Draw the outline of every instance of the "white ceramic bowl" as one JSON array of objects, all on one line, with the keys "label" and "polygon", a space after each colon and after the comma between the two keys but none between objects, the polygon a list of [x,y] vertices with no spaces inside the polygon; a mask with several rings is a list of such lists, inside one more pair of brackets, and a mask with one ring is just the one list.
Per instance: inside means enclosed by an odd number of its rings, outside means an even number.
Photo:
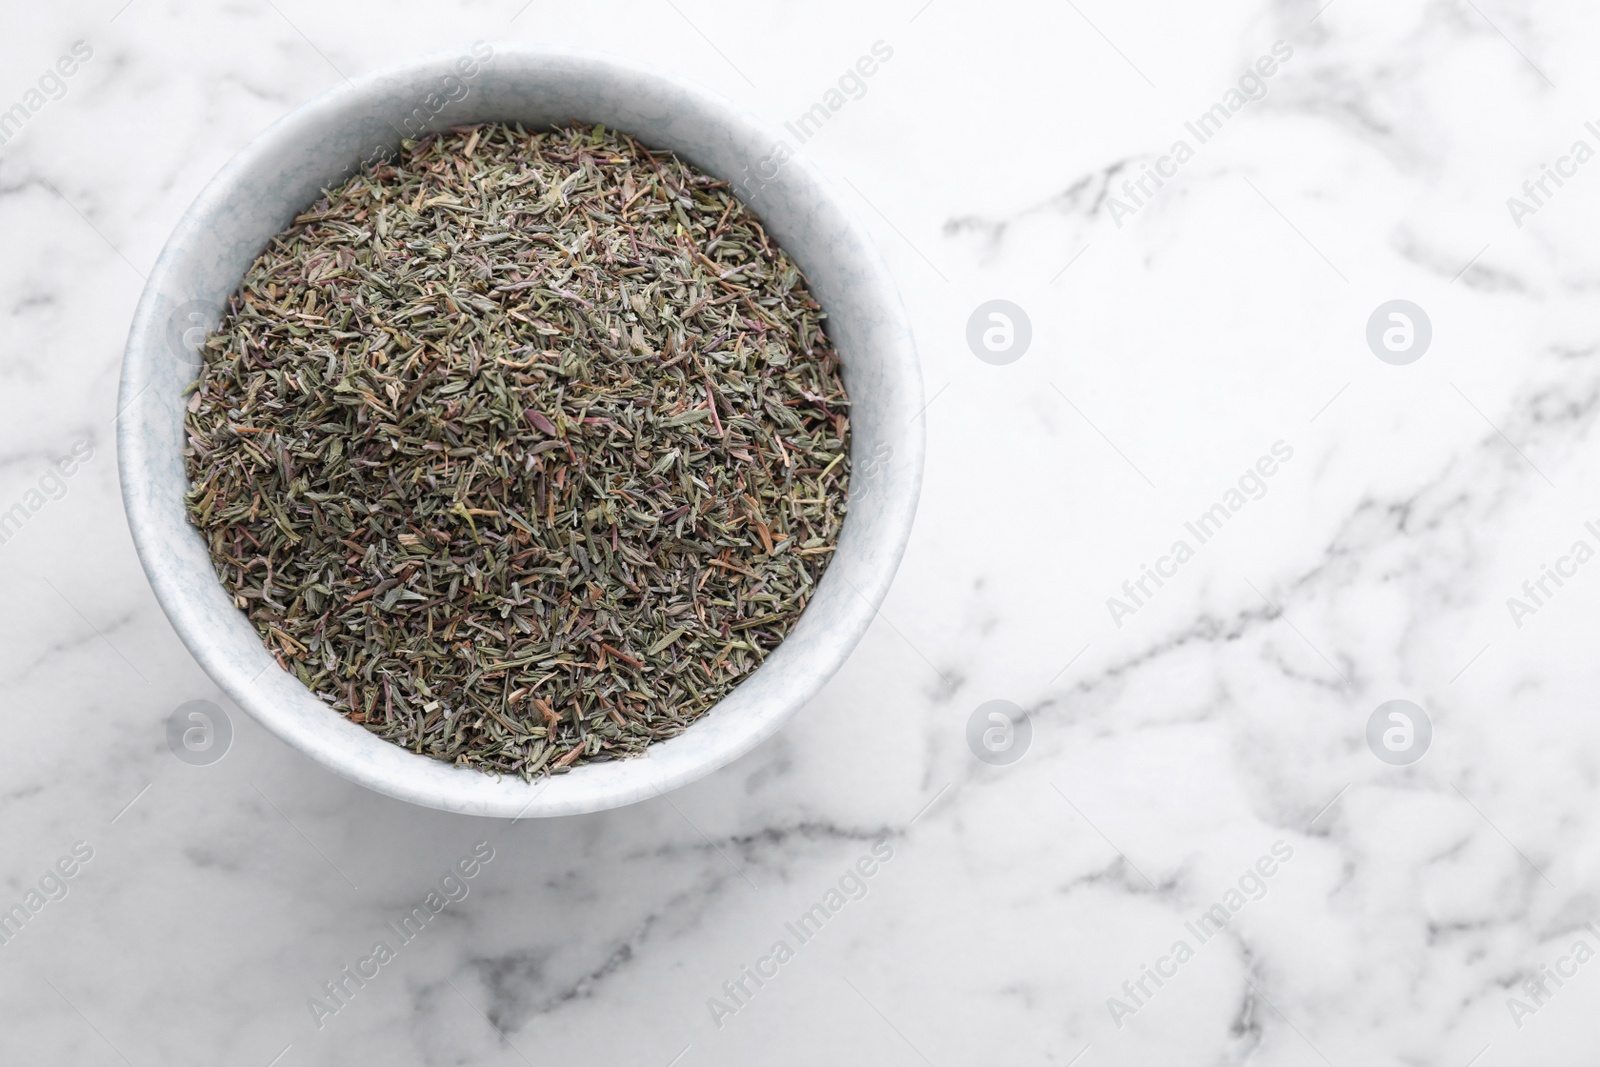
[{"label": "white ceramic bowl", "polygon": [[[922,388],[911,330],[897,293],[872,243],[831,186],[778,135],[730,102],[675,77],[613,58],[569,50],[493,47],[479,43],[470,50],[422,58],[364,77],[304,104],[254,139],[206,187],[176,227],[153,270],[133,320],[122,372],[118,447],[125,508],[143,566],[166,614],[204,670],[243,708],[285,741],[342,775],[389,796],[443,810],[499,817],[555,816],[600,810],[652,797],[727,764],[772,734],[835,673],[869,624],[889,587],[912,527],[923,465]],[[518,121],[531,128],[573,121],[605,123],[736,183],[742,197],[802,268],[828,313],[827,329],[841,356],[852,407],[853,472],[848,515],[832,562],[802,618],[761,667],[689,729],[637,758],[589,765],[531,783],[434,761],[382,740],[333,711],[276,663],[216,577],[202,537],[185,519],[182,392],[197,370],[194,342],[217,323],[226,299],[270,238],[361,162],[419,132],[491,120]]]}]

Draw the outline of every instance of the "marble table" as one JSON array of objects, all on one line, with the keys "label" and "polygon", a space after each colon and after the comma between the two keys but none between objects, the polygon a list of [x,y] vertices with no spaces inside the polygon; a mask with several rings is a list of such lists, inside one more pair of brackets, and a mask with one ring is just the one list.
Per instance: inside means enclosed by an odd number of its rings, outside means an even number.
[{"label": "marble table", "polygon": [[[1600,744],[1594,616],[1600,608],[1600,327],[1598,15],[1580,3],[1260,1],[743,5],[721,2],[170,3],[97,3],[12,6],[0,41],[0,724],[0,1062],[64,1064],[698,1064],[1495,1065],[1595,1063],[1600,972]],[[394,58],[481,40],[577,42],[652,61],[727,94],[781,126],[842,186],[878,238],[915,319],[928,387],[929,459],[917,532],[881,616],[842,671],[778,737],[727,769],[661,799],[597,815],[509,824],[424,811],[345,783],[284,746],[223,699],[171,631],[141,574],[122,516],[112,443],[120,349],[144,274],[200,186],[254,133],[318,91]],[[189,701],[219,704],[233,735],[220,761],[175,759],[167,723]],[[871,78],[846,77],[875,48]]]}]

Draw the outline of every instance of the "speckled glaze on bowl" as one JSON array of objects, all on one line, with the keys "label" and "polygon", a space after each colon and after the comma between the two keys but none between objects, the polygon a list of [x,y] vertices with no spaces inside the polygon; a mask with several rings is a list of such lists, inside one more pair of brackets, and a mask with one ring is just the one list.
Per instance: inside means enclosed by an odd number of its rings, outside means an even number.
[{"label": "speckled glaze on bowl", "polygon": [[[477,45],[471,50],[425,57],[360,78],[296,109],[253,140],[209,184],[182,218],[156,264],[133,319],[120,383],[119,467],[126,512],[142,563],[164,611],[201,666],[238,704],[282,739],[338,773],[381,793],[437,809],[483,816],[545,817],[601,810],[657,796],[725,765],[775,733],[837,670],[869,624],[891,583],[913,525],[923,463],[922,388],[910,325],[893,284],[867,235],[819,172],[759,120],[705,89],[651,69],[590,52]],[[333,711],[277,664],[216,577],[202,537],[185,519],[182,392],[197,370],[192,341],[218,322],[223,304],[269,239],[361,162],[419,131],[493,120],[544,126],[570,121],[605,123],[735,183],[742,197],[802,268],[829,315],[826,327],[841,356],[852,412],[853,474],[848,513],[833,561],[798,624],[759,669],[685,732],[632,759],[588,765],[531,783],[439,762],[386,742]]]}]

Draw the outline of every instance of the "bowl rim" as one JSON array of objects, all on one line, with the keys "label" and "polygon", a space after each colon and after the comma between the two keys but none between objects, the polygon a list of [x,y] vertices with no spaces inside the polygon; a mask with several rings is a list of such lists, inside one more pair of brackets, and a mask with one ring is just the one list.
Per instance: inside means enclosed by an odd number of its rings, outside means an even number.
[{"label": "bowl rim", "polygon": [[[166,513],[143,491],[154,478],[155,447],[134,415],[163,351],[160,313],[168,292],[182,290],[181,274],[224,204],[298,137],[372,102],[375,93],[396,79],[436,76],[459,52],[432,52],[390,64],[345,81],[295,106],[245,143],[203,188],[180,218],[151,271],[132,320],[122,366],[117,425],[119,479],[129,528],[143,569],[167,618],[203,669],[236,704],[282,740],[330,769],[376,792],[438,810],[512,819],[580,814],[637,802],[689,783],[737,759],[771,736],[811,698],[841,666],[878,612],[908,543],[920,491],[925,445],[921,412],[923,389],[910,321],[889,271],[858,216],[809,158],[794,152],[783,162],[849,237],[844,255],[865,284],[872,315],[894,340],[884,361],[899,397],[891,412],[915,411],[904,427],[893,427],[895,476],[884,479],[887,509],[854,582],[842,574],[838,557],[829,565],[796,630],[833,579],[848,584],[857,597],[811,656],[792,671],[793,691],[737,713],[746,716],[682,759],[673,744],[691,735],[772,663],[794,630],[764,662],[680,735],[651,745],[639,756],[592,764],[526,781],[416,755],[326,709],[350,731],[326,727],[307,729],[282,707],[284,679],[315,700],[290,672],[267,670],[250,680],[228,651],[250,655],[234,641],[219,642],[208,630],[207,618],[180,580],[194,571],[170,565],[158,518]],[[694,104],[699,123],[718,122],[767,144],[788,143],[762,118],[691,80],[642,62],[588,49],[493,43],[493,63],[576,65],[609,83],[626,85],[655,81]],[[362,738],[406,758],[401,762],[365,743]],[[410,759],[445,769],[423,771]],[[853,530],[847,515],[840,542]],[[222,586],[208,566],[206,579]],[[259,653],[268,654],[251,629]]]}]

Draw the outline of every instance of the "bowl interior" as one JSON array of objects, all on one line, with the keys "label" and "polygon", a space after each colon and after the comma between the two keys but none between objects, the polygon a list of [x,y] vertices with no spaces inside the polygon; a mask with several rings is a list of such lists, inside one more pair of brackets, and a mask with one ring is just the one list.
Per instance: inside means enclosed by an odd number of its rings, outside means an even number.
[{"label": "bowl interior", "polygon": [[[302,106],[251,142],[208,186],[184,216],[156,264],[136,313],[124,361],[118,442],[124,500],[139,555],[163,608],[198,661],[236,702],[279,736],[337,772],[388,795],[444,810],[505,817],[549,816],[599,810],[654,796],[726,764],[777,730],[836,670],[878,610],[909,536],[922,471],[921,384],[909,324],[877,253],[818,173],[779,136],[711,93],[649,69],[582,52],[492,46],[481,43],[360,78]],[[828,314],[826,328],[839,352],[852,405],[852,479],[848,515],[833,559],[800,621],[762,666],[688,730],[632,759],[590,765],[530,783],[416,756],[344,719],[278,666],[216,577],[203,538],[185,519],[182,393],[199,366],[192,342],[218,323],[224,303],[267,242],[320,195],[368,160],[396,150],[402,137],[482,121],[509,121],[537,128],[576,120],[620,129],[734,183],[741,196],[804,271]]]}]

